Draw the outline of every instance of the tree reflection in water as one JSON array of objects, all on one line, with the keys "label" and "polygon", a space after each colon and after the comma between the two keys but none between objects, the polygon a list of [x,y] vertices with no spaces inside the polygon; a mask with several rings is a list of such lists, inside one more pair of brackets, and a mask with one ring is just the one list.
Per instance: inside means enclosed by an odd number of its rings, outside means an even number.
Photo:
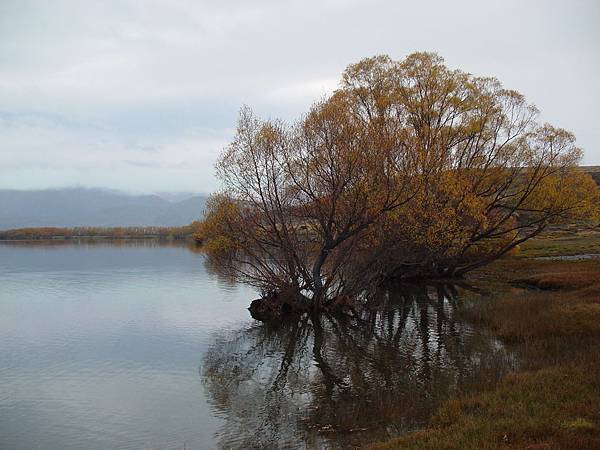
[{"label": "tree reflection in water", "polygon": [[460,294],[453,285],[396,285],[378,293],[359,318],[303,317],[296,322],[274,326],[256,323],[245,329],[218,336],[204,358],[201,373],[210,401],[219,416],[226,420],[216,436],[222,448],[344,448],[396,436],[424,425],[440,402],[454,392],[472,389],[495,381],[508,370],[514,369],[514,358],[488,331],[472,327],[460,317]]}]

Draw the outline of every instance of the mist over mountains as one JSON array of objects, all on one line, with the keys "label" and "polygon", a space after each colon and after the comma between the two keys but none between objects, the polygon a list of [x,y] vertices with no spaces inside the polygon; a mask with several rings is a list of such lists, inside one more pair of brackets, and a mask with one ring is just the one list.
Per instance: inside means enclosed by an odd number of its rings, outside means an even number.
[{"label": "mist over mountains", "polygon": [[133,195],[113,190],[79,188],[67,188],[63,189],[35,190],[28,191],[20,190],[0,190],[0,229],[7,229],[27,227],[74,227],[79,226],[102,227],[127,226],[180,226],[188,224],[200,217],[205,207],[206,196],[199,194],[165,195]]}]

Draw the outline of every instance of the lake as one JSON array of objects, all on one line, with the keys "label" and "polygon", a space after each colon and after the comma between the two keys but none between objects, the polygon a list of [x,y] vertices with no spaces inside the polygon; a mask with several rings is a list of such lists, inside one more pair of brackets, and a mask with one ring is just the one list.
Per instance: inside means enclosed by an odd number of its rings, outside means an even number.
[{"label": "lake", "polygon": [[460,317],[460,305],[469,292],[465,287],[397,285],[381,290],[360,318],[306,318],[272,327],[253,320],[246,309],[257,293],[210,268],[202,254],[183,245],[166,245],[150,241],[132,241],[119,243],[0,243],[0,449],[202,449],[225,448],[346,448],[392,437],[424,426],[439,403],[452,394],[490,384],[517,365],[516,357],[487,330],[476,329]]}]

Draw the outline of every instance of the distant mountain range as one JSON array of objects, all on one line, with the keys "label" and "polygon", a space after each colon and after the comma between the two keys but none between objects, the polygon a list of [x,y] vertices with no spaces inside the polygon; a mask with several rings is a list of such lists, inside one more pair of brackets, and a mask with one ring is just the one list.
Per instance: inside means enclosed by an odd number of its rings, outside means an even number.
[{"label": "distant mountain range", "polygon": [[70,188],[64,189],[22,191],[18,190],[0,190],[0,230],[27,227],[74,227],[78,226],[101,227],[126,226],[182,226],[200,218],[206,203],[206,195],[189,195],[185,198],[154,195],[130,195],[122,192],[99,189]]},{"label": "distant mountain range", "polygon": [[[22,191],[22,190],[0,190],[0,230],[28,227],[70,227],[165,226],[184,226],[200,218],[206,203],[207,195],[188,194],[130,195],[122,192],[102,189],[69,188],[63,189]],[[600,186],[600,166],[583,166],[582,169],[590,174]]]}]

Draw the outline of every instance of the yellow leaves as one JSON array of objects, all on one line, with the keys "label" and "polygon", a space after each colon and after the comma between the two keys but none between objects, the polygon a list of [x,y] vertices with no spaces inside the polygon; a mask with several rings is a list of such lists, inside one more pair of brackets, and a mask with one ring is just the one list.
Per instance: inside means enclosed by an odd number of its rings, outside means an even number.
[{"label": "yellow leaves", "polygon": [[348,66],[342,75],[342,85],[347,88],[349,87],[367,89],[371,89],[384,81],[388,76],[389,71],[393,69],[395,64],[388,55],[380,55],[375,57],[366,58],[357,63]]},{"label": "yellow leaves", "polygon": [[239,206],[234,200],[222,194],[212,194],[207,201],[206,209],[204,219],[198,223],[194,237],[195,240],[202,243],[205,249],[211,253],[219,253],[228,252],[236,249],[239,243],[235,238],[234,225],[239,219]]},{"label": "yellow leaves", "polygon": [[[568,218],[598,218],[598,190],[592,181],[573,169],[582,155],[571,132],[536,122],[538,111],[518,92],[504,88],[497,79],[478,77],[446,67],[442,58],[432,53],[415,53],[398,62],[386,56],[370,57],[351,65],[343,73],[340,88],[329,97],[315,103],[307,115],[290,125],[278,120],[259,121],[247,107],[242,109],[236,136],[217,165],[228,196],[215,197],[209,205],[207,216],[196,234],[212,250],[240,250],[258,259],[253,250],[268,251],[278,274],[286,270],[294,283],[312,271],[313,249],[326,249],[328,260],[354,261],[346,252],[355,247],[366,253],[380,254],[397,263],[457,266],[500,254],[547,225]],[[270,273],[269,263],[254,260],[255,266]],[[300,280],[310,287],[311,279]],[[333,262],[318,267],[330,268]]]},{"label": "yellow leaves", "polygon": [[590,175],[577,168],[565,168],[541,180],[538,186],[525,203],[525,208],[538,211],[555,210],[557,214],[556,221],[569,221],[576,220],[597,221],[600,217],[600,190]]}]

